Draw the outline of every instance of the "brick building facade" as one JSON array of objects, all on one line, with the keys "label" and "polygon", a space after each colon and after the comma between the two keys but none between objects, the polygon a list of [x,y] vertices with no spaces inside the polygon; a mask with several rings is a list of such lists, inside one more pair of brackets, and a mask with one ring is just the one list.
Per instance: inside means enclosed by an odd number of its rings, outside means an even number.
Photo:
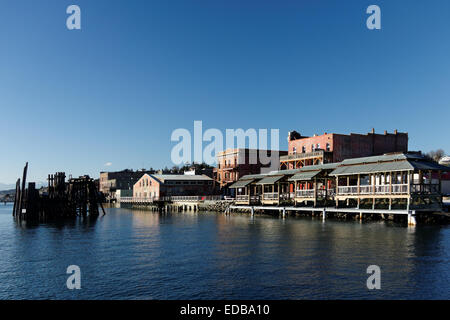
[{"label": "brick building facade", "polygon": [[168,196],[198,196],[209,195],[214,194],[213,179],[205,175],[177,175],[165,174],[161,175],[157,174],[148,174],[146,173],[133,185],[133,197],[143,199],[153,199]]},{"label": "brick building facade", "polygon": [[[214,177],[217,184],[222,188],[238,180],[242,176],[250,174],[259,174],[265,170],[277,169],[279,156],[287,155],[288,151],[262,150],[238,148],[239,149],[228,149],[217,154],[217,168],[214,169]],[[273,157],[275,163],[263,164],[261,160],[266,156],[269,157]]]},{"label": "brick building facade", "polygon": [[134,185],[142,176],[147,171],[135,171],[126,169],[121,171],[113,172],[100,172],[99,185],[99,190],[105,197],[109,201],[115,199],[117,190],[132,190]]},{"label": "brick building facade", "polygon": [[315,165],[325,163],[339,162],[346,159],[379,155],[395,152],[408,152],[408,134],[395,131],[392,133],[384,132],[384,134],[377,134],[373,131],[367,134],[358,134],[352,133],[347,135],[343,134],[327,133],[310,137],[305,137],[294,131],[289,133],[288,140],[288,155],[280,158],[280,169],[292,169],[302,167],[308,165]]}]

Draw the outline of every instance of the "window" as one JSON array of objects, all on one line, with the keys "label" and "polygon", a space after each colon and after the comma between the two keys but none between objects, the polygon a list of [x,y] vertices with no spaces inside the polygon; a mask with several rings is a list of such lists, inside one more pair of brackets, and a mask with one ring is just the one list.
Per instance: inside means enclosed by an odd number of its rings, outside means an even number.
[{"label": "window", "polygon": [[320,149],[320,144],[319,142],[316,146],[317,149]]},{"label": "window", "polygon": [[330,145],[328,142],[326,145],[326,151],[330,151]]},{"label": "window", "polygon": [[293,153],[296,154],[297,152],[297,148],[295,147],[293,147]]},{"label": "window", "polygon": [[302,153],[305,153],[306,151],[306,147],[304,146],[302,146]]},{"label": "window", "polygon": [[314,151],[314,144],[312,144],[311,147],[311,151]]}]

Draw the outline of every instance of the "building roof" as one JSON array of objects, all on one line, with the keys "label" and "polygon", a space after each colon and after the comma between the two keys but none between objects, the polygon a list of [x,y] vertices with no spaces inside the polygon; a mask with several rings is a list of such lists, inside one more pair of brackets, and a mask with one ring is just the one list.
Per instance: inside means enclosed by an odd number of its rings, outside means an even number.
[{"label": "building roof", "polygon": [[331,163],[316,165],[305,166],[300,169],[301,172],[307,171],[322,170],[332,170],[336,168],[342,163],[339,162],[335,162],[337,163]]},{"label": "building roof", "polygon": [[185,175],[165,174],[161,174],[163,175],[157,174],[153,174],[152,177],[156,178],[161,181],[171,180],[196,181],[202,180],[207,181],[212,181],[213,179],[205,175]]},{"label": "building roof", "polygon": [[425,170],[436,170],[449,171],[449,168],[427,160],[427,159],[420,155],[416,154],[387,154],[380,156],[368,157],[351,159],[347,159],[342,162],[340,166],[335,169],[330,175],[335,176],[357,174],[366,174],[380,172],[402,171]]},{"label": "building roof", "polygon": [[267,176],[267,174],[250,174],[252,175],[248,175],[242,176],[239,180],[239,181],[242,180],[249,180],[253,179],[253,180],[257,179],[261,179]]},{"label": "building roof", "polygon": [[162,183],[165,183],[165,181],[172,181],[176,180],[183,181],[212,181],[213,179],[205,175],[185,175],[165,174],[150,174],[146,173],[142,175],[142,176],[135,184],[135,186],[144,175],[148,176]]},{"label": "building roof", "polygon": [[296,174],[287,180],[292,181],[305,181],[310,180],[320,173],[322,171],[320,170],[317,170],[313,171],[301,172]]},{"label": "building roof", "polygon": [[254,181],[254,179],[250,179],[246,180],[240,180],[232,184],[229,188],[240,188],[245,187]]},{"label": "building roof", "polygon": [[264,178],[258,182],[256,183],[259,185],[269,184],[273,184],[277,182],[283,178],[284,176],[282,175],[278,175],[280,176],[268,176]]}]

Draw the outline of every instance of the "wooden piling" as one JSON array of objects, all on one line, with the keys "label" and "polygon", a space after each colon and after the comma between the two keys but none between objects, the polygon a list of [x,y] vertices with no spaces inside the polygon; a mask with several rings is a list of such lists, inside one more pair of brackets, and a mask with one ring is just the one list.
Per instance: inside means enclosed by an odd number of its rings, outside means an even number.
[{"label": "wooden piling", "polygon": [[28,167],[28,163],[27,161],[23,171],[22,188],[20,194],[18,209],[19,216],[22,217],[23,217],[23,203],[25,199],[25,192],[27,173]]},{"label": "wooden piling", "polygon": [[13,212],[13,216],[15,216],[17,215],[18,201],[20,197],[19,192],[20,194],[20,178],[19,178],[16,183],[16,188],[14,202]]}]

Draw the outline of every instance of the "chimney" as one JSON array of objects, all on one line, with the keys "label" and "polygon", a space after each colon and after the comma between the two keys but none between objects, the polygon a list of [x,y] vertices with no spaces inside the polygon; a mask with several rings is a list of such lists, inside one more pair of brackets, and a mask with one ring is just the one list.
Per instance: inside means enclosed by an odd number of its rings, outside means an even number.
[{"label": "chimney", "polygon": [[374,134],[375,134],[375,129],[373,127],[371,133]]},{"label": "chimney", "polygon": [[398,132],[396,128],[394,131],[394,134],[398,134]]},{"label": "chimney", "polygon": [[384,135],[387,135],[387,130],[384,130]]}]

